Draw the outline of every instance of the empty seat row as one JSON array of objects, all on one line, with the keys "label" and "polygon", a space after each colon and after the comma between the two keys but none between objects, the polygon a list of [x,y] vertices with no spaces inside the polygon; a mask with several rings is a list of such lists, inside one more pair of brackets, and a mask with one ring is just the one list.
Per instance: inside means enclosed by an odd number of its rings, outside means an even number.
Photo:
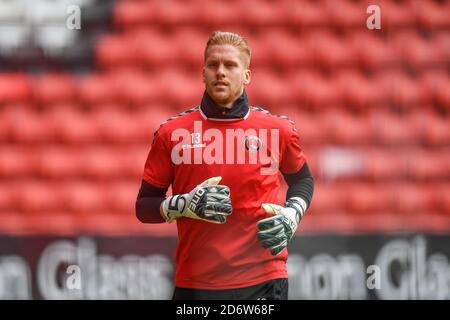
[{"label": "empty seat row", "polygon": [[[450,78],[447,72],[441,71],[426,72],[416,77],[411,77],[400,71],[379,72],[372,76],[368,77],[359,72],[348,70],[325,75],[314,70],[301,69],[297,72],[277,73],[272,69],[258,68],[253,71],[253,81],[247,88],[252,103],[276,104],[299,103],[303,107],[323,109],[339,104],[355,109],[364,109],[382,104],[390,104],[396,108],[409,109],[426,104],[435,105],[445,110],[450,110]],[[180,109],[190,105],[199,103],[204,89],[200,73],[176,70],[171,68],[152,72],[142,72],[132,69],[113,71],[103,74],[94,74],[77,79],[63,74],[52,74],[33,79],[22,74],[0,74],[0,105],[8,103],[30,102],[42,107],[64,102],[71,103],[75,102],[95,107],[99,104],[108,103],[119,103],[133,107],[158,102],[175,105]]]},{"label": "empty seat row", "polygon": [[[132,214],[139,186],[138,180],[130,182],[106,183],[101,183],[90,181],[66,181],[66,182],[22,180],[8,183],[0,183],[1,196],[0,201],[0,212],[16,211],[25,214],[36,214],[50,212],[66,211],[81,214],[101,212],[108,212],[120,214]],[[315,189],[315,199],[310,210],[311,214],[323,212],[340,212],[358,215],[364,220],[364,214],[372,213],[395,212],[407,219],[407,215],[419,212],[439,212],[450,217],[450,190],[448,182],[436,183],[412,184],[404,182],[394,183],[376,183],[353,182],[351,183],[318,183]]]},{"label": "empty seat row", "polygon": [[[92,145],[67,147],[69,146],[46,145],[26,147],[22,146],[0,146],[1,155],[0,160],[0,179],[23,179],[29,177],[49,179],[69,180],[76,178],[83,178],[97,181],[119,181],[123,179],[141,179],[146,158],[150,148],[150,141],[146,144],[130,146],[126,145],[120,146]],[[415,147],[405,148],[395,148],[321,147],[310,147],[305,143],[304,152],[313,171],[318,181],[360,181],[411,181],[412,183],[424,181],[445,181],[450,179],[450,152],[449,145],[445,148],[433,148],[429,150]]]},{"label": "empty seat row", "polygon": [[[330,0],[317,1],[303,0],[284,0],[275,2],[264,0],[253,0],[244,2],[236,1],[211,0],[181,1],[177,0],[163,1],[136,1],[131,0],[119,2],[114,11],[114,22],[119,26],[125,28],[131,28],[142,25],[155,24],[167,25],[182,24],[189,24],[220,25],[237,23],[255,26],[282,25],[297,27],[333,26],[343,28],[365,26],[365,21],[368,16],[365,12],[371,3],[370,1]],[[413,26],[418,25],[429,28],[441,28],[450,25],[444,12],[448,12],[449,6],[447,2],[431,1],[404,1],[400,2],[386,1],[379,1],[375,3],[382,9],[385,27]]]},{"label": "empty seat row", "polygon": [[[10,105],[0,109],[0,141],[11,143],[51,143],[56,142],[73,144],[88,143],[145,143],[151,141],[154,131],[166,120],[182,111],[182,109],[176,111],[165,105],[153,104],[142,108],[130,110],[123,108],[116,104],[104,104],[93,110],[85,111],[76,105],[61,104],[42,111],[28,105]],[[390,111],[386,108],[364,113],[350,112],[343,108],[326,109],[321,112],[309,112],[301,105],[286,105],[280,109],[264,105],[260,105],[274,114],[286,115],[294,122],[306,144],[370,145],[411,146],[419,144],[430,146],[448,146],[450,135],[450,117],[433,111],[429,107],[405,114],[398,114]],[[184,110],[196,106],[192,104],[185,107]]]},{"label": "empty seat row", "polygon": [[[343,67],[351,65],[373,68],[382,67],[391,67],[395,65],[405,65],[418,69],[434,68],[448,66],[450,59],[450,51],[448,44],[450,33],[446,31],[436,32],[426,38],[413,31],[399,31],[386,38],[366,31],[356,31],[341,36],[328,31],[314,31],[301,34],[288,32],[283,29],[274,28],[257,35],[249,34],[243,34],[247,39],[252,50],[252,65],[275,65],[286,68],[303,65],[308,66],[313,65],[329,67]],[[202,63],[203,53],[209,34],[193,28],[179,28],[172,32],[162,32],[154,28],[144,28],[129,32],[106,35],[101,38],[96,47],[96,61],[100,67],[113,69],[123,65],[127,66],[131,65],[148,67],[161,65],[188,64],[199,67]]]}]

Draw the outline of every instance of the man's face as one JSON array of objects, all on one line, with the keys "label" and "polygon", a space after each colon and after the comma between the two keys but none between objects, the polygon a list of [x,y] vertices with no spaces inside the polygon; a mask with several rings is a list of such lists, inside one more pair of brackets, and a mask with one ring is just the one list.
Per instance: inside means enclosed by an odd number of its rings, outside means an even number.
[{"label": "man's face", "polygon": [[237,48],[231,45],[213,45],[208,49],[206,57],[205,65],[203,69],[203,78],[207,92],[216,103],[227,108],[231,108],[233,103],[243,92],[244,86],[250,83],[250,71],[245,64],[244,59],[244,54]]}]

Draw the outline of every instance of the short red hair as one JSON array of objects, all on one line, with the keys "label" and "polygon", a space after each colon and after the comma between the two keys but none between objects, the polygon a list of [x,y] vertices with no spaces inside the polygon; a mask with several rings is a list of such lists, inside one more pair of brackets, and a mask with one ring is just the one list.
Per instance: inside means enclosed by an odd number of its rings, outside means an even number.
[{"label": "short red hair", "polygon": [[208,40],[205,48],[204,55],[204,61],[206,61],[207,51],[210,46],[217,45],[231,45],[235,47],[240,50],[243,54],[245,58],[245,66],[248,68],[250,64],[251,52],[249,46],[247,42],[243,37],[236,33],[219,31],[214,31]]}]

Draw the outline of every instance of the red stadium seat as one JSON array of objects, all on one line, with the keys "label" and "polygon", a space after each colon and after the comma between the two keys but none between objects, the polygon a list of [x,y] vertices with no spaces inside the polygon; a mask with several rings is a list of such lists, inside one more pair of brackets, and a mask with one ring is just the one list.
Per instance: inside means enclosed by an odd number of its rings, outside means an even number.
[{"label": "red stadium seat", "polygon": [[80,181],[69,181],[63,185],[59,186],[62,197],[61,196],[63,207],[60,209],[68,210],[76,214],[88,213],[92,214],[95,212],[100,211],[106,208],[107,204],[102,196],[101,190],[106,186],[97,183]]},{"label": "red stadium seat", "polygon": [[181,62],[185,65],[196,68],[203,67],[203,57],[205,46],[206,40],[209,35],[205,35],[205,34],[197,31],[193,28],[177,28],[179,29],[174,37],[173,42],[175,43],[177,52],[183,52],[178,58],[184,62]]},{"label": "red stadium seat", "polygon": [[66,74],[46,74],[39,78],[35,80],[34,87],[34,96],[38,103],[44,106],[48,106],[50,104],[64,102],[73,102],[76,93],[75,82],[73,76]]},{"label": "red stadium seat", "polygon": [[384,98],[382,92],[380,92],[375,84],[369,79],[363,76],[361,72],[348,71],[338,72],[334,80],[345,101],[345,105],[357,110],[365,111],[372,106],[376,106],[383,102]]},{"label": "red stadium seat", "polygon": [[315,187],[314,201],[312,202],[311,209],[318,213],[327,212],[342,212],[345,208],[345,193],[348,192],[340,186],[335,184],[329,183],[318,183]]},{"label": "red stadium seat", "polygon": [[114,24],[120,28],[126,29],[135,28],[144,25],[146,25],[153,22],[156,16],[153,3],[149,1],[121,1],[116,5],[114,7],[113,14],[113,18]]},{"label": "red stadium seat", "polygon": [[130,66],[137,63],[137,54],[132,43],[127,45],[129,43],[129,39],[126,38],[122,35],[108,35],[103,37],[102,37],[96,45],[95,52],[96,63],[97,63],[99,67],[110,69],[119,67]]},{"label": "red stadium seat", "polygon": [[91,143],[100,140],[100,131],[96,124],[95,119],[91,114],[82,112],[76,109],[76,107],[72,105],[62,105],[57,108],[52,109],[49,113],[46,125],[54,128],[56,135],[55,140],[72,144]]},{"label": "red stadium seat", "polygon": [[398,32],[395,34],[394,43],[403,58],[411,67],[418,68],[423,68],[437,66],[440,64],[445,62],[445,57],[444,53],[433,46],[433,42],[429,40],[425,39],[415,32],[409,31],[404,32]]},{"label": "red stadium seat", "polygon": [[197,2],[200,6],[199,11],[199,18],[202,23],[207,26],[214,28],[217,26],[230,25],[239,24],[237,23],[241,22],[245,12],[243,12],[240,6],[235,3],[230,1],[216,0],[210,0],[206,1]]},{"label": "red stadium seat", "polygon": [[446,218],[450,220],[450,185],[447,181],[442,183],[437,183],[432,190],[434,194],[434,201],[436,210],[437,210],[448,217]]},{"label": "red stadium seat", "polygon": [[443,151],[430,152],[422,151],[416,151],[413,156],[410,160],[409,167],[409,176],[413,178],[418,180],[439,179],[450,179],[450,173],[448,169],[450,168],[450,158],[449,153],[447,149],[443,149]]},{"label": "red stadium seat", "polygon": [[131,215],[131,216],[135,214],[135,203],[136,199],[139,189],[140,185],[140,181],[134,182],[126,182],[110,184],[105,188],[104,193],[105,200],[110,211],[113,212],[124,215]]},{"label": "red stadium seat", "polygon": [[118,90],[116,91],[115,78],[106,74],[97,74],[93,73],[86,76],[81,79],[79,84],[78,93],[79,98],[82,103],[95,107],[98,105],[113,102],[117,102]]},{"label": "red stadium seat", "polygon": [[374,110],[371,114],[371,124],[374,130],[375,140],[379,143],[386,145],[414,145],[420,136],[420,132],[413,131],[414,126],[403,117],[390,112]]},{"label": "red stadium seat", "polygon": [[189,108],[199,105],[204,89],[204,85],[202,82],[202,77],[200,72],[196,73],[181,72],[180,70],[166,69],[158,75],[158,79],[161,97],[161,100],[167,103],[171,103],[180,110],[183,111]]},{"label": "red stadium seat", "polygon": [[376,3],[380,8],[381,13],[382,17],[382,26],[385,26],[385,28],[392,29],[400,27],[413,27],[416,21],[415,16],[413,12],[413,7],[407,2],[398,2],[387,0],[383,0]]},{"label": "red stadium seat", "polygon": [[0,212],[0,233],[3,235],[11,235],[15,236],[23,234],[26,228],[26,226],[29,222],[29,220],[23,217],[15,211]]},{"label": "red stadium seat", "polygon": [[305,0],[300,1],[292,1],[289,6],[288,15],[288,21],[290,21],[293,26],[298,27],[306,27],[325,26],[330,24],[330,19],[320,2],[311,1]]},{"label": "red stadium seat", "polygon": [[241,9],[245,14],[245,19],[242,20],[242,23],[248,24],[252,26],[264,27],[278,25],[284,22],[286,13],[284,3],[276,3],[271,1],[265,0],[249,0],[242,3]]},{"label": "red stadium seat", "polygon": [[327,108],[341,104],[342,100],[342,96],[337,87],[332,81],[331,79],[327,78],[316,72],[310,72],[306,71],[293,74],[292,73],[288,80],[291,84],[291,90],[294,92],[296,100],[304,107],[315,109]]},{"label": "red stadium seat", "polygon": [[333,68],[338,66],[349,65],[357,60],[357,55],[347,43],[346,45],[347,40],[344,36],[339,37],[329,32],[319,31],[315,31],[308,34],[307,39],[309,47],[316,63],[329,68]]},{"label": "red stadium seat", "polygon": [[435,112],[430,108],[423,107],[414,112],[411,116],[411,121],[415,124],[416,130],[414,131],[420,132],[421,140],[427,145],[434,146],[445,145],[450,139],[450,117],[446,116],[442,116]]},{"label": "red stadium seat", "polygon": [[85,153],[83,151],[72,148],[63,147],[56,145],[45,145],[45,147],[40,148],[36,156],[37,168],[36,173],[45,178],[50,179],[71,179],[81,175],[84,169],[83,163],[81,161],[81,156]]},{"label": "red stadium seat", "polygon": [[36,215],[28,216],[26,226],[24,229],[23,233],[28,234],[38,235],[42,235],[71,236],[80,235],[80,230],[78,227],[78,217],[72,214],[65,212],[55,212],[53,213],[44,213]]},{"label": "red stadium seat", "polygon": [[391,186],[389,189],[395,200],[393,203],[394,207],[392,208],[397,212],[405,214],[412,214],[422,212],[427,212],[432,210],[434,204],[432,194],[430,189],[427,185],[421,184],[414,184],[401,183]]},{"label": "red stadium seat", "polygon": [[379,181],[404,179],[408,173],[408,167],[407,156],[403,151],[397,152],[393,152],[389,150],[384,150],[384,148],[380,148],[380,149],[369,151],[365,154],[364,169],[364,176],[371,180]]},{"label": "red stadium seat", "polygon": [[29,78],[25,75],[21,74],[8,73],[0,74],[0,104],[9,103],[18,103],[25,102],[29,100],[31,95],[31,87]]},{"label": "red stadium seat", "polygon": [[247,89],[249,96],[252,99],[253,103],[262,104],[262,107],[271,108],[269,106],[289,103],[294,101],[294,92],[290,90],[289,86],[286,84],[286,80],[271,71],[267,69],[258,69],[253,74],[253,79],[251,84]]},{"label": "red stadium seat", "polygon": [[197,7],[196,9],[195,4],[189,1],[171,0],[164,1],[155,1],[153,8],[155,16],[154,18],[159,24],[164,25],[181,25],[189,23],[195,23],[197,18]]},{"label": "red stadium seat", "polygon": [[[311,53],[308,42],[303,38],[298,37],[291,33],[289,33],[280,28],[281,29],[275,29],[269,30],[263,34],[258,38],[257,42],[263,42],[261,49],[258,46],[252,50],[252,64],[253,62],[254,54],[258,55],[259,54],[265,55],[266,59],[273,63],[275,63],[280,66],[287,68],[297,65],[308,65],[312,63],[314,57]],[[253,48],[253,44],[249,45]]]},{"label": "red stadium seat", "polygon": [[348,28],[360,26],[365,24],[366,16],[362,15],[361,12],[365,12],[367,6],[364,6],[364,3],[360,2],[355,2],[347,0],[328,0],[324,2],[323,7],[326,11],[333,25],[340,28]]},{"label": "red stadium seat", "polygon": [[426,28],[434,29],[441,28],[449,27],[450,23],[448,17],[448,13],[450,10],[450,5],[448,1],[414,1],[413,3],[414,13],[420,25]]},{"label": "red stadium seat", "polygon": [[11,141],[25,144],[50,141],[54,138],[55,132],[48,122],[45,114],[37,111],[30,105],[9,105],[7,109],[4,110],[3,115],[5,117],[8,128],[8,135],[11,139]]},{"label": "red stadium seat", "polygon": [[325,127],[321,127],[323,131],[325,128],[328,133],[329,141],[339,144],[347,144],[351,145],[356,144],[370,144],[374,138],[371,126],[369,124],[369,120],[367,116],[355,114],[341,109],[329,109],[323,115]]},{"label": "red stadium seat", "polygon": [[34,159],[36,155],[33,149],[25,147],[21,147],[17,145],[6,145],[0,144],[0,179],[5,178],[13,178],[27,177],[31,175],[35,169],[34,163]]},{"label": "red stadium seat", "polygon": [[365,67],[374,68],[385,66],[392,66],[401,61],[398,49],[385,39],[372,33],[368,33],[367,31],[354,31],[349,36],[348,46],[351,46],[353,51],[354,51],[358,61],[362,62]]},{"label": "red stadium seat", "polygon": [[0,216],[5,212],[7,212],[13,210],[17,208],[17,204],[19,201],[20,191],[17,186],[17,182],[5,182],[7,181],[0,183]]},{"label": "red stadium seat", "polygon": [[[120,161],[121,156],[117,150],[116,152],[116,148],[100,146],[93,146],[85,149],[81,156],[82,168],[83,169],[79,171],[94,181],[98,180],[109,181],[117,179],[123,177],[123,174],[120,169]],[[99,193],[102,190],[98,190]]]},{"label": "red stadium seat", "polygon": [[137,139],[143,134],[140,131],[140,127],[136,125],[136,119],[130,111],[122,110],[113,105],[105,105],[91,115],[95,118],[96,126],[100,130],[102,139],[109,143],[142,142]]},{"label": "red stadium seat", "polygon": [[126,40],[130,45],[135,47],[137,58],[141,65],[153,67],[155,66],[168,65],[172,63],[179,62],[182,57],[177,50],[177,44],[173,38],[174,34],[165,34],[153,29],[143,29],[127,34]]},{"label": "red stadium seat", "polygon": [[301,138],[305,143],[310,144],[320,144],[329,141],[329,136],[324,123],[324,118],[319,115],[315,113],[309,112],[305,112],[301,106],[299,105],[286,110],[283,114],[286,114],[295,124],[297,129],[300,133]]},{"label": "red stadium seat", "polygon": [[431,71],[426,73],[421,77],[419,85],[423,87],[429,98],[432,101],[443,110],[450,110],[450,78],[447,72],[441,70],[437,71]]},{"label": "red stadium seat", "polygon": [[355,183],[351,183],[345,184],[345,193],[346,207],[349,212],[356,214],[362,214],[378,212],[387,212],[392,204],[389,191],[385,187],[384,185],[357,182]]},{"label": "red stadium seat", "polygon": [[27,180],[20,184],[20,202],[18,202],[18,207],[23,213],[43,214],[55,211],[59,209],[62,202],[60,189],[51,182],[43,181]]}]

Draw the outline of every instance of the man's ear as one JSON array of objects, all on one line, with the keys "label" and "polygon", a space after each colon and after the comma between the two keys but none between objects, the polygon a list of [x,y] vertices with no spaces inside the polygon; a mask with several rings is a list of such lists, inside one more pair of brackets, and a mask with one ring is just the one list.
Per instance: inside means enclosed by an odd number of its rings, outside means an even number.
[{"label": "man's ear", "polygon": [[244,85],[246,85],[250,84],[251,80],[251,73],[250,69],[246,69],[244,75]]},{"label": "man's ear", "polygon": [[206,83],[205,74],[205,69],[203,66],[202,73],[202,79],[203,83],[207,84]]}]

